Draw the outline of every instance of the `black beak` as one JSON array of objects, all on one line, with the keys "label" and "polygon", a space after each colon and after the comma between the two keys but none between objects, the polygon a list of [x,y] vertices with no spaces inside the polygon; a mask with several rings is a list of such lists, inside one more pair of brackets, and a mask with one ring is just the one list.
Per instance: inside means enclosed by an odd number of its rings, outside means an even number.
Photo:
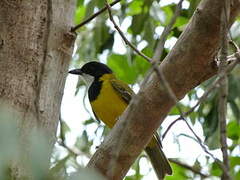
[{"label": "black beak", "polygon": [[84,74],[83,73],[81,69],[75,69],[70,71],[67,73],[73,74],[80,75]]}]

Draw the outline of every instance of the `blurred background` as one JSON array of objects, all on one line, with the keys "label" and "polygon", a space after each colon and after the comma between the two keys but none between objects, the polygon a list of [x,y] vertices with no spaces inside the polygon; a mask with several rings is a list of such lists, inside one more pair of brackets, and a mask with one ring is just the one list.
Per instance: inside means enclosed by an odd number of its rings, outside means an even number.
[{"label": "blurred background", "polygon": [[[64,178],[75,172],[82,172],[82,178],[87,179],[101,179],[98,175],[94,176],[94,173],[82,170],[103,140],[110,130],[102,124],[96,121],[93,115],[88,101],[87,92],[87,88],[82,79],[72,75],[68,75],[65,86],[61,109],[61,115],[57,135],[57,140],[51,158],[51,173],[58,174],[54,176]],[[118,78],[126,82],[137,93],[140,85],[151,66],[147,61],[133,52],[124,42],[114,28],[110,20],[107,12],[105,12],[78,30],[78,35],[75,46],[71,64],[69,69],[78,68],[87,62],[94,60],[106,63],[114,72]],[[112,7],[112,13],[115,20],[130,42],[137,46],[138,49],[150,57],[152,57],[164,27],[168,25],[174,13],[178,0],[124,0]],[[212,157],[206,154],[184,121],[178,121],[170,130],[162,141],[164,151],[167,157],[171,159],[171,164],[174,172],[173,176],[166,177],[166,180],[205,179],[220,179],[222,171]],[[187,116],[187,120],[195,132],[205,144],[207,148],[213,155],[221,160],[222,156],[220,148],[218,110],[218,91],[214,90],[210,94],[208,98],[196,108],[191,114]],[[230,173],[235,180],[240,179],[240,104],[240,68],[236,67],[233,72],[229,75],[229,88],[227,122],[227,138],[231,171]],[[162,61],[172,48],[189,21],[200,0],[184,0],[182,4],[182,9],[170,33],[167,38],[161,58]],[[157,179],[144,151],[134,163],[124,180],[140,180]],[[77,0],[77,4],[74,22],[78,24],[105,6],[104,1],[90,0]],[[207,88],[214,81],[214,77],[191,91],[179,102],[179,106],[186,112],[196,104]],[[14,145],[17,135],[9,135],[6,130],[7,125],[0,127],[0,139],[8,139],[8,142],[2,141],[5,145],[0,145],[2,153],[9,153],[8,149],[16,150],[20,147]],[[40,135],[32,135],[33,143],[41,141],[33,146],[35,148],[33,157],[38,157],[37,162],[41,162],[41,154],[46,153],[48,147],[44,147],[44,138],[39,140]],[[161,136],[173,121],[179,117],[179,112],[175,106],[171,111],[162,125],[157,131]],[[238,18],[231,28],[230,35],[233,40],[240,45],[240,18]],[[37,177],[47,170],[43,168],[45,164],[37,164],[32,161],[32,168]],[[229,54],[234,53],[230,47]],[[0,116],[5,119],[12,117]],[[5,144],[10,144],[9,147]]]}]

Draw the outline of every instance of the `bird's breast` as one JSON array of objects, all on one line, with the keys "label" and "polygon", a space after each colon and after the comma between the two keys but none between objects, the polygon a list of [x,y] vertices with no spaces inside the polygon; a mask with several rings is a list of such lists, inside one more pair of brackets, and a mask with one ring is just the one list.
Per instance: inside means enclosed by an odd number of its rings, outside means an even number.
[{"label": "bird's breast", "polygon": [[120,95],[116,92],[112,86],[110,81],[108,80],[107,80],[102,81],[102,82],[100,91],[97,97],[92,102],[90,99],[90,103],[91,105],[93,110],[98,118],[104,122],[108,127],[112,128],[114,125],[117,119],[123,112],[127,106],[126,102],[122,99]]}]

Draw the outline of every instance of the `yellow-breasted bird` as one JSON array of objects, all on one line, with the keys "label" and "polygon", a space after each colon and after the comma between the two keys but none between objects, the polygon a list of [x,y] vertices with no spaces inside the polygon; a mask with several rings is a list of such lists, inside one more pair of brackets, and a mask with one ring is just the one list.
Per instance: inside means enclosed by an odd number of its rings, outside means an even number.
[{"label": "yellow-breasted bird", "polygon": [[[93,61],[85,64],[82,68],[69,71],[69,73],[83,76],[84,79],[88,82],[90,86],[88,90],[88,95],[90,103],[92,107],[93,112],[97,120],[102,120],[109,128],[113,127],[118,117],[123,113],[125,109],[128,105],[134,92],[132,90],[127,84],[117,79],[110,68],[104,64],[97,62]],[[158,134],[156,132],[150,142],[145,149],[145,150],[149,157],[153,167],[159,179],[163,179],[166,174],[172,175],[172,170],[170,165],[167,159],[162,150],[161,142]]]}]

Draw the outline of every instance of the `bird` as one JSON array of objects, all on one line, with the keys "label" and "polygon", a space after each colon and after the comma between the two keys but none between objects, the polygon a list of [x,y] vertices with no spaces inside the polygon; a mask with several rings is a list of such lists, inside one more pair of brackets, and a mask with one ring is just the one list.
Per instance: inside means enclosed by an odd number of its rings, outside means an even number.
[{"label": "bird", "polygon": [[[130,102],[132,97],[134,94],[133,90],[128,86],[128,84],[116,78],[116,77],[112,70],[106,65],[97,61],[90,61],[78,69],[74,69],[69,71],[70,74],[78,75],[82,76],[85,81],[88,85],[88,96],[93,113],[98,121],[102,121],[104,124],[110,128],[112,128],[116,122],[118,118],[124,111]],[[146,145],[145,151],[149,158],[157,176],[159,180],[163,180],[166,174],[171,175],[172,173],[172,169],[169,162],[164,153],[162,149],[162,146],[159,135],[155,132],[151,140],[147,146]]]}]

